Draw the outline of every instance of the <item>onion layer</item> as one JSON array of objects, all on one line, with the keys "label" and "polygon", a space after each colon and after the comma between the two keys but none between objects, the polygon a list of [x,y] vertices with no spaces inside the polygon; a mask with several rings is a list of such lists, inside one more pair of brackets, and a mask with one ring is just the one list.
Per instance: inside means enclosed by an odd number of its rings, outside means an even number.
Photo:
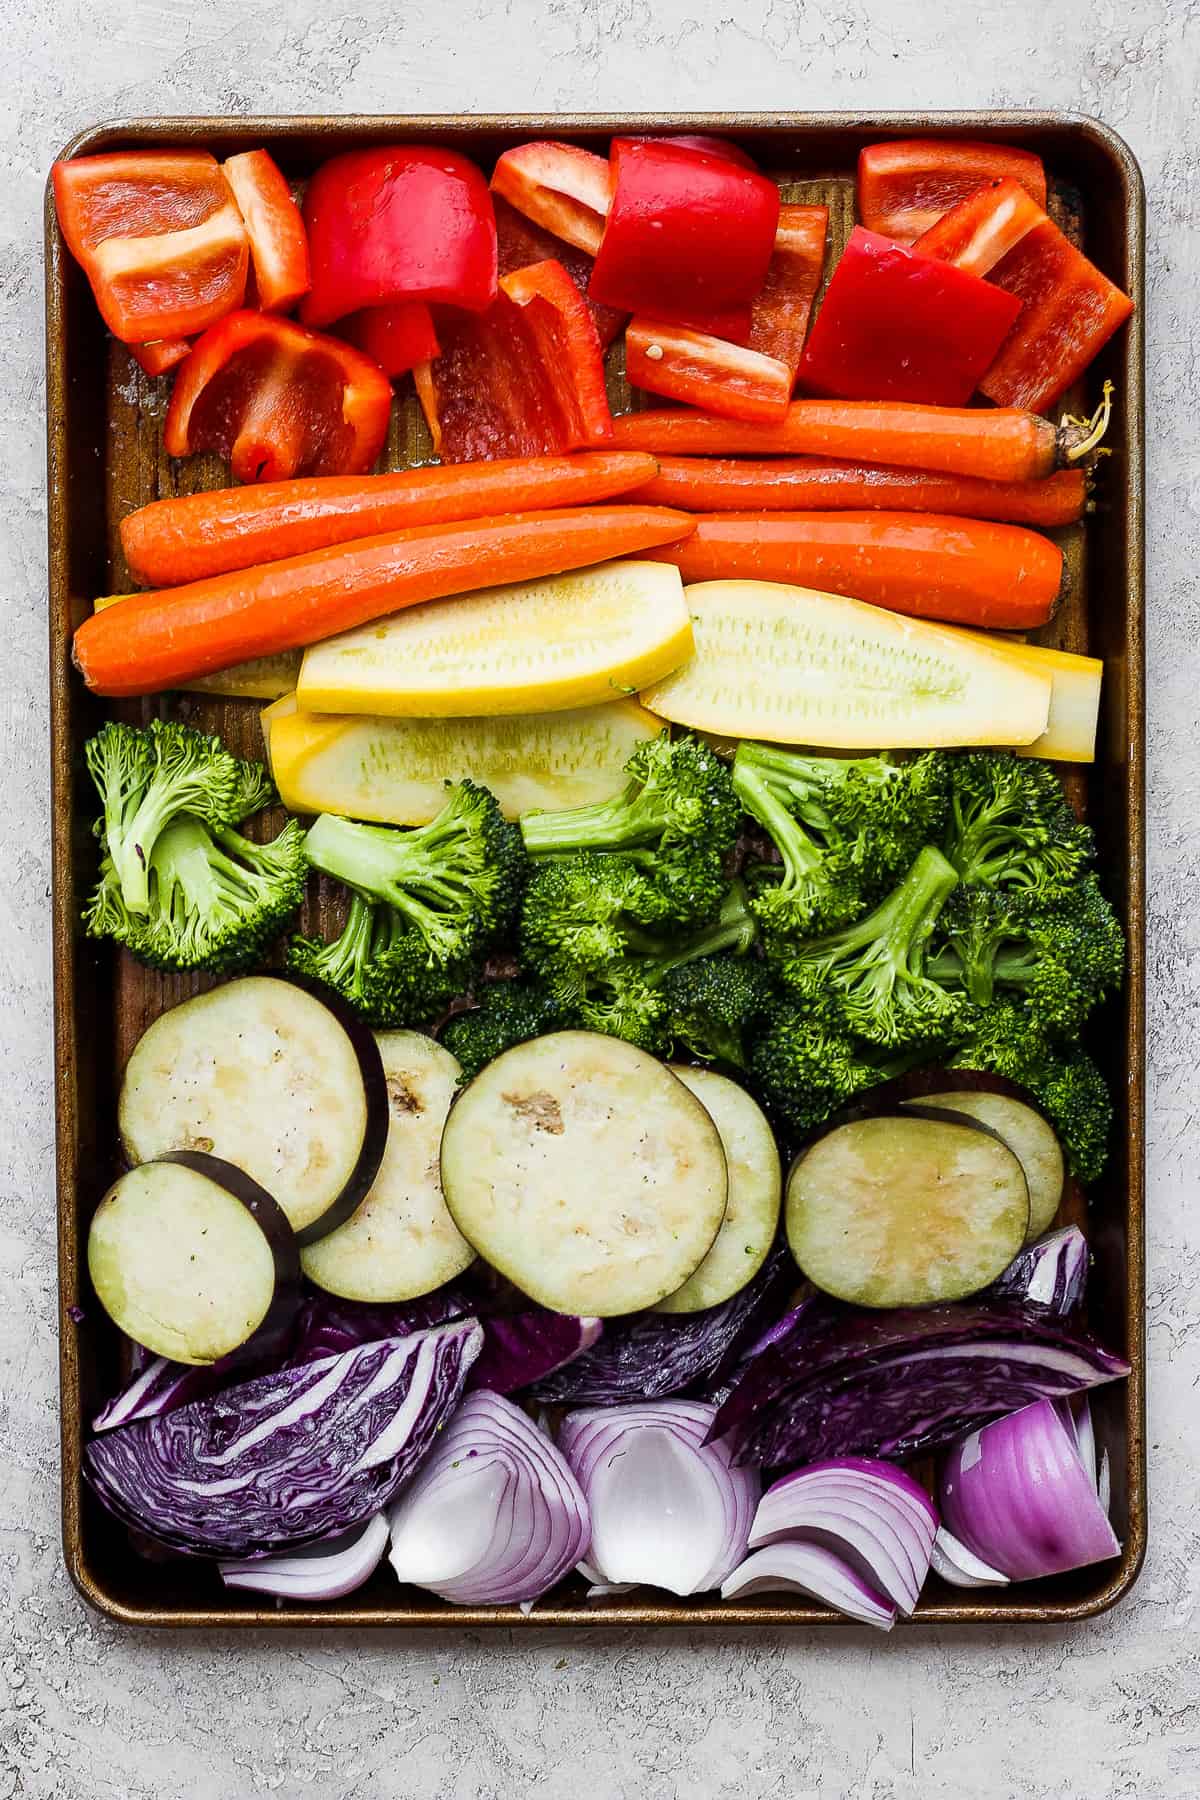
[{"label": "onion layer", "polygon": [[414,1479],[390,1509],[391,1562],[400,1580],[428,1590],[452,1603],[466,1605],[527,1603],[537,1599],[557,1583],[587,1550],[589,1532],[586,1500],[564,1457],[518,1406],[488,1389],[468,1394]]},{"label": "onion layer", "polygon": [[817,1543],[793,1541],[776,1543],[749,1556],[722,1584],[721,1592],[724,1599],[743,1598],[769,1592],[799,1593],[818,1600],[851,1619],[889,1631],[895,1622],[896,1609],[835,1553]]},{"label": "onion layer", "polygon": [[389,1540],[385,1515],[377,1514],[361,1527],[296,1551],[274,1557],[221,1561],[219,1567],[222,1580],[228,1588],[258,1591],[280,1597],[311,1601],[341,1598],[364,1584],[381,1562]]}]

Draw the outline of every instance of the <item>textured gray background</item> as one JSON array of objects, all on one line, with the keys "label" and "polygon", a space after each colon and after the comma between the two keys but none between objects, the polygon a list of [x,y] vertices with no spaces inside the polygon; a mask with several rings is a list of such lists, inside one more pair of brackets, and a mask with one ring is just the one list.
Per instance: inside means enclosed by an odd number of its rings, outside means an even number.
[{"label": "textured gray background", "polygon": [[[1195,1800],[1200,1788],[1196,1387],[1200,1373],[1190,1261],[1200,1243],[1190,1139],[1200,1087],[1195,1072],[1197,802],[1195,524],[1200,505],[1195,292],[1200,273],[1194,181],[1200,6],[1185,0],[894,0],[434,0],[362,0],[342,14],[323,0],[0,0],[0,419],[0,583],[8,621],[0,651],[0,1145],[0,1797],[243,1800],[265,1793],[325,1800],[511,1800],[527,1794],[633,1800],[675,1797],[1050,1800]],[[1131,1600],[1109,1618],[1070,1633],[895,1634],[563,1636],[229,1640],[126,1635],[88,1616],[60,1570],[57,1512],[54,1246],[51,1147],[40,220],[43,180],[54,153],[80,126],[122,113],[900,107],[1064,106],[1107,118],[1140,156],[1149,190],[1151,992],[1150,1329],[1154,1523],[1149,1565]]]}]

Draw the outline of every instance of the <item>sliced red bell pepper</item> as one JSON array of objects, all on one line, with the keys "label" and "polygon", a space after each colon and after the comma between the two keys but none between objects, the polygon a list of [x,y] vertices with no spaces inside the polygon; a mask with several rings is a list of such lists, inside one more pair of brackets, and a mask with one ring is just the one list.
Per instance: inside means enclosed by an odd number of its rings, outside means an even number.
[{"label": "sliced red bell pepper", "polygon": [[1018,317],[995,360],[979,380],[980,391],[998,404],[1038,411],[1046,409],[1074,382],[1133,310],[1133,302],[1076,248],[1048,215],[1011,182],[1000,182],[971,195],[921,238],[916,249],[962,268],[967,266],[1022,302]]},{"label": "sliced red bell pepper", "polygon": [[987,277],[992,269],[1047,214],[1022,185],[1010,178],[998,178],[980,187],[950,210],[916,241],[913,247],[917,253],[952,263],[957,267],[980,277]]},{"label": "sliced red bell pepper", "polygon": [[69,249],[87,273],[99,310],[112,333],[130,344],[191,336],[243,303],[249,258],[248,238],[232,192],[215,158],[204,151],[156,151],[116,152],[55,163],[52,176],[58,220]]},{"label": "sliced red bell pepper", "polygon": [[625,327],[628,315],[622,311],[596,304],[587,293],[593,260],[587,253],[553,236],[550,232],[523,215],[497,193],[494,200],[498,242],[498,269],[501,278],[518,270],[546,260],[557,260],[566,270],[584,298],[595,324],[602,349],[606,350]]},{"label": "sliced red bell pepper", "polygon": [[799,379],[806,391],[830,397],[954,406],[965,405],[1020,312],[1020,302],[991,283],[929,258],[856,226],[832,277],[800,362]]},{"label": "sliced red bell pepper", "polygon": [[148,376],[157,377],[181,363],[191,351],[191,341],[187,339],[165,339],[143,344],[132,344],[127,346],[130,354]]},{"label": "sliced red bell pepper", "polygon": [[312,288],[300,307],[304,323],[321,327],[366,307],[406,300],[447,303],[476,313],[490,306],[497,292],[496,235],[492,202],[482,173],[467,158],[444,148],[409,146],[347,152],[321,164],[307,187],[303,209],[312,268]]},{"label": "sliced red bell pepper", "polygon": [[800,362],[814,300],[823,274],[828,224],[828,208],[823,205],[783,204],[780,209],[774,248],[763,289],[753,304],[749,348],[788,364],[794,378]]},{"label": "sliced red bell pepper", "polygon": [[588,292],[595,301],[742,343],[750,333],[750,307],[764,285],[779,218],[779,193],[773,182],[727,157],[661,140],[613,140],[614,194]]},{"label": "sliced red bell pepper", "polygon": [[757,165],[749,154],[728,140],[704,134],[681,134],[657,138],[649,141],[672,144],[728,159],[746,168],[756,169]]},{"label": "sliced red bell pepper", "polygon": [[504,276],[496,303],[482,317],[446,316],[439,321],[442,356],[414,370],[418,395],[442,462],[450,463],[569,451],[609,441],[614,431],[605,390],[603,362],[596,329],[586,303],[563,266],[552,259]]},{"label": "sliced red bell pepper", "polygon": [[382,369],[350,345],[275,315],[240,310],[208,330],[197,342],[176,377],[166,419],[164,445],[171,456],[183,456],[202,450],[213,451],[229,459],[235,479],[244,482],[290,479],[299,475],[343,475],[367,472],[377,458],[387,434],[392,396],[391,384]]},{"label": "sliced red bell pepper", "polygon": [[424,302],[414,301],[369,308],[350,315],[338,324],[337,335],[352,343],[381,367],[394,381],[418,365],[439,356],[439,344],[433,319],[428,306]]},{"label": "sliced red bell pepper", "polygon": [[311,282],[307,238],[301,214],[285,177],[269,153],[261,149],[230,157],[222,166],[244,220],[249,240],[258,307],[270,311],[288,309],[308,291]]},{"label": "sliced red bell pepper", "polygon": [[877,143],[864,148],[859,157],[857,188],[858,216],[866,227],[910,245],[948,211],[984,183],[1006,176],[1020,183],[1043,208],[1046,203],[1046,177],[1041,159],[1033,153],[1005,145],[931,138]]},{"label": "sliced red bell pepper", "polygon": [[635,387],[730,418],[771,421],[785,416],[793,385],[793,370],[784,362],[749,348],[678,326],[666,325],[635,317],[627,329],[625,341],[627,379]]},{"label": "sliced red bell pepper", "polygon": [[609,161],[579,147],[558,142],[538,141],[520,145],[504,153],[498,160],[491,181],[492,190],[522,214],[566,242],[594,257],[599,247],[612,196],[613,177]]}]

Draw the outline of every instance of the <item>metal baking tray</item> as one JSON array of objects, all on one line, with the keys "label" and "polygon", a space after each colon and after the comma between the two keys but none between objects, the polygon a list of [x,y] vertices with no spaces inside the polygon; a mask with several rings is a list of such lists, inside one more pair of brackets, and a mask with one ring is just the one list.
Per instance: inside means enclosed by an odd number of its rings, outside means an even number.
[{"label": "metal baking tray", "polygon": [[[1146,1541],[1143,1164],[1144,1147],[1143,188],[1138,166],[1124,142],[1102,123],[1064,112],[911,114],[176,118],[122,119],[79,134],[63,155],[145,146],[206,146],[221,157],[265,143],[289,175],[301,177],[334,152],[395,139],[450,144],[487,165],[505,148],[528,137],[555,136],[600,149],[613,133],[717,132],[742,143],[793,199],[828,201],[834,254],[853,223],[855,157],[865,142],[919,134],[1005,139],[1044,157],[1059,214],[1103,270],[1136,299],[1138,311],[1089,372],[1088,402],[1106,377],[1116,384],[1116,420],[1094,515],[1067,535],[1073,595],[1044,639],[1106,659],[1099,760],[1074,781],[1097,833],[1104,877],[1129,930],[1129,976],[1124,997],[1093,1034],[1117,1101],[1117,1124],[1110,1168],[1091,1196],[1089,1230],[1095,1260],[1088,1310],[1102,1339],[1133,1362],[1130,1381],[1098,1390],[1097,1429],[1114,1462],[1113,1520],[1124,1547],[1119,1561],[1036,1583],[971,1594],[930,1581],[915,1617],[917,1625],[1063,1623],[1100,1614],[1131,1589]],[[454,1608],[397,1584],[386,1566],[355,1596],[319,1608],[224,1591],[208,1564],[145,1560],[82,1484],[81,1454],[91,1416],[119,1379],[118,1342],[88,1286],[83,1248],[93,1207],[118,1168],[114,1102],[125,1057],[153,1017],[203,985],[192,978],[161,976],[80,936],[78,906],[94,877],[93,800],[81,747],[111,708],[86,693],[70,662],[70,638],[96,595],[128,586],[116,534],[120,517],[159,496],[223,484],[222,465],[206,457],[175,466],[161,446],[167,382],[151,382],[104,329],[83,275],[64,250],[49,196],[46,208],[46,280],[51,742],[63,1543],[68,1572],[86,1602],[117,1622],[161,1627],[382,1626],[451,1628],[621,1625],[768,1628],[835,1623],[824,1609],[776,1597],[734,1604],[639,1594],[597,1606],[574,1577],[525,1617],[517,1608]],[[176,696],[111,709],[137,719],[171,707],[248,753],[258,748],[257,703]],[[428,441],[412,396],[397,406],[385,461],[392,468],[428,456]],[[333,916],[334,897],[321,893],[309,904],[308,929]],[[614,396],[628,393],[614,368]]]}]

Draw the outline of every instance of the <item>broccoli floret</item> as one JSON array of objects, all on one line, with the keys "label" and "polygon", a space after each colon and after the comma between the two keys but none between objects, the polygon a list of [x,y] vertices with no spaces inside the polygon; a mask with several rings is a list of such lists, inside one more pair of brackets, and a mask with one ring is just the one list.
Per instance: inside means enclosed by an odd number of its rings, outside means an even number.
[{"label": "broccoli floret", "polygon": [[394,908],[352,892],[347,922],[341,934],[331,942],[295,937],[288,948],[287,966],[338,993],[372,1028],[383,1029],[426,1024],[444,1010],[449,1001],[470,984],[474,964],[464,958],[445,962],[432,958],[421,934]]},{"label": "broccoli floret", "polygon": [[[923,844],[939,840],[948,809],[948,759],[941,752],[928,752],[901,762],[885,753],[857,759],[822,757],[755,743],[742,743],[735,758],[734,779],[745,800],[763,789],[830,852],[835,852],[847,878],[854,877],[868,900],[909,866]],[[775,836],[773,825],[750,803],[748,807]],[[824,929],[844,921],[824,915]],[[790,859],[780,842],[786,867]]]},{"label": "broccoli floret", "polygon": [[1066,895],[1093,860],[1094,846],[1091,830],[1075,818],[1051,764],[1003,751],[970,751],[956,755],[951,764],[951,817],[944,851],[964,882],[989,887],[1030,891],[1043,901]]},{"label": "broccoli floret", "polygon": [[106,857],[99,886],[84,917],[91,935],[113,937],[145,964],[167,971],[201,970],[220,975],[245,968],[258,960],[302,901],[307,870],[301,826],[291,820],[271,843],[258,845],[227,825],[209,826],[191,815],[179,815],[158,832],[150,859],[148,909],[144,914],[129,911],[112,860]]},{"label": "broccoli floret", "polygon": [[147,728],[109,722],[85,746],[85,760],[104,805],[104,815],[96,830],[103,838],[126,911],[143,916],[150,909],[150,865],[158,835],[178,816],[186,813],[211,826],[234,825],[270,802],[274,789],[261,764],[243,761],[226,750],[218,739],[172,721],[153,720]]},{"label": "broccoli floret", "polygon": [[966,997],[934,980],[925,970],[926,945],[944,903],[958,881],[954,870],[936,849],[926,845],[894,892],[866,917],[836,933],[796,946],[774,961],[782,983],[815,1014],[870,1042],[884,1046],[898,1046],[962,1036],[969,1028],[971,1008]]},{"label": "broccoli floret", "polygon": [[476,1007],[453,1015],[442,1030],[441,1041],[462,1065],[462,1083],[470,1082],[482,1068],[508,1049],[571,1023],[555,993],[543,984],[522,979],[491,982],[480,990]]},{"label": "broccoli floret", "polygon": [[672,740],[666,732],[640,745],[624,766],[629,781],[621,794],[608,801],[561,811],[536,811],[524,815],[520,823],[527,850],[533,855],[576,850],[616,850],[692,841],[722,855],[734,845],[740,814],[728,768],[707,744],[689,736]]},{"label": "broccoli floret", "polygon": [[644,884],[638,910],[638,922],[660,924],[672,929],[686,929],[703,924],[717,915],[728,888],[723,853],[712,847],[695,841],[680,841],[648,850],[638,850],[622,853],[642,875]]},{"label": "broccoli floret", "polygon": [[662,914],[653,890],[638,867],[626,856],[583,853],[536,864],[528,883],[521,914],[520,940],[522,960],[528,967],[545,975],[564,966],[596,970],[621,957],[627,952],[630,924],[654,925]]},{"label": "broccoli floret", "polygon": [[777,998],[774,982],[767,967],[759,960],[742,955],[726,954],[705,957],[673,967],[662,980],[661,993],[668,1029],[674,1042],[702,1061],[723,1063],[745,1070],[748,1060],[748,1043],[759,1022],[769,1013]]},{"label": "broccoli floret", "polygon": [[1029,1008],[1014,1002],[998,1002],[980,1015],[973,1035],[955,1051],[951,1066],[998,1074],[1028,1088],[1056,1131],[1073,1173],[1086,1184],[1095,1180],[1105,1167],[1113,1106],[1103,1077],[1091,1057],[1074,1045],[1057,1046],[1040,1030]]},{"label": "broccoli floret", "polygon": [[735,759],[733,781],[742,806],[765,828],[781,856],[782,869],[764,867],[753,872],[753,910],[768,944],[781,944],[841,925],[861,914],[866,904],[862,872],[856,860],[856,841],[822,841],[805,828],[796,802],[742,755],[748,746],[742,744]]},{"label": "broccoli floret", "polygon": [[924,1056],[923,1050],[885,1060],[854,1040],[836,1025],[817,1019],[803,1006],[786,1005],[774,1011],[762,1036],[753,1045],[750,1060],[751,1080],[772,1115],[798,1135],[813,1130],[864,1090],[916,1065]]},{"label": "broccoli floret", "polygon": [[940,979],[960,979],[976,1005],[989,1006],[996,989],[1019,991],[1036,1025],[1050,1034],[1068,1035],[1077,1030],[1093,1007],[1120,984],[1124,967],[1124,938],[1119,919],[1103,895],[1094,874],[1086,874],[1062,899],[1043,903],[1027,890],[999,890],[962,886],[949,899],[938,924],[948,948],[930,962],[930,972]]},{"label": "broccoli floret", "polygon": [[[427,825],[409,830],[356,823],[324,813],[306,834],[306,853],[311,864],[368,897],[395,910],[414,931],[430,964],[443,968],[461,962],[507,927],[518,905],[524,874],[525,861],[518,829],[504,820],[493,794],[467,780],[455,786],[441,812]],[[403,949],[398,941],[388,952],[407,968],[417,945]]]}]

